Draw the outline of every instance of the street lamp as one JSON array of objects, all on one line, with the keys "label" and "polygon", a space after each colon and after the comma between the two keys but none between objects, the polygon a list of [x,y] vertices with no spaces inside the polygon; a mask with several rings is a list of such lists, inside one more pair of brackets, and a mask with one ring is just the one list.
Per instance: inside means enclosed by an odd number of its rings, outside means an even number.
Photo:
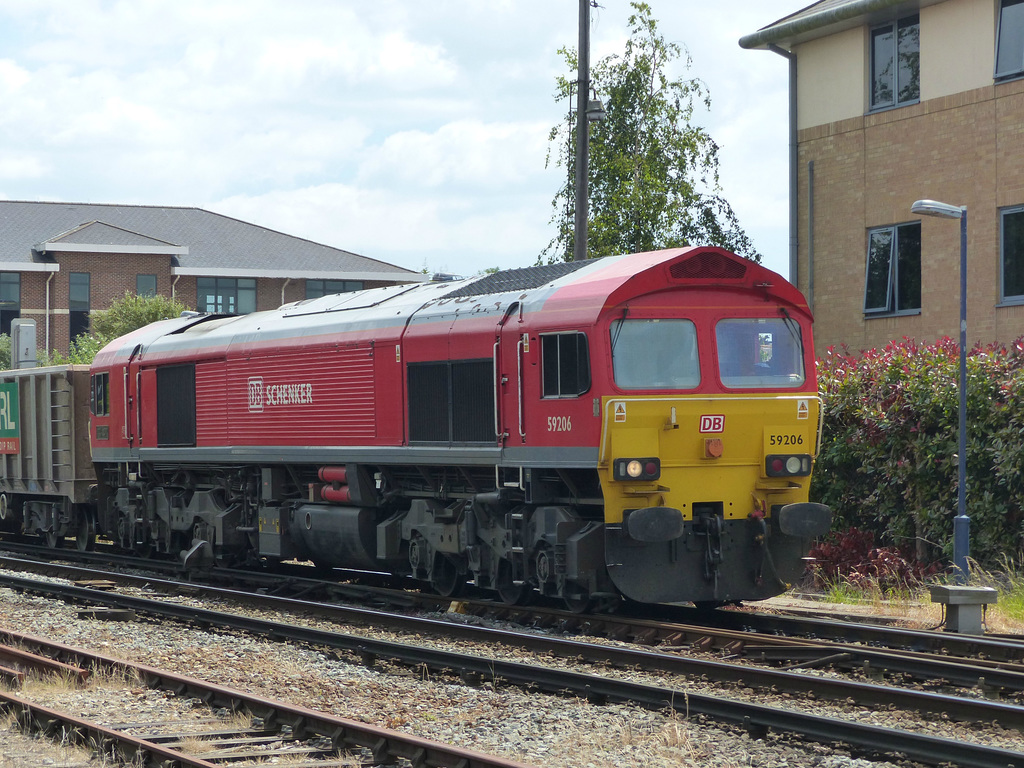
[{"label": "street lamp", "polygon": [[960,275],[960,361],[959,384],[959,435],[958,458],[958,513],[954,520],[953,559],[961,583],[967,583],[969,576],[967,559],[969,555],[970,520],[966,513],[966,422],[967,400],[966,350],[967,330],[966,312],[967,266],[967,208],[926,199],[915,201],[911,207],[911,213],[961,220]]},{"label": "street lamp", "polygon": [[579,0],[579,33],[577,93],[577,134],[575,166],[575,197],[573,261],[583,261],[587,259],[588,221],[588,196],[587,177],[589,161],[589,122],[587,118],[590,83],[589,59],[590,55],[590,9],[592,0]]}]

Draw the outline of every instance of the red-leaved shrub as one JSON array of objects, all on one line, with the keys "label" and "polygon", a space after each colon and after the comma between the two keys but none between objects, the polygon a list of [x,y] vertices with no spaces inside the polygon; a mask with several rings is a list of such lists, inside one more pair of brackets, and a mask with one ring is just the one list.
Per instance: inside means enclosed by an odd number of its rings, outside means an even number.
[{"label": "red-leaved shrub", "polygon": [[[824,403],[823,440],[812,485],[812,498],[832,507],[835,518],[834,531],[852,528],[871,533],[881,548],[925,562],[951,555],[952,522],[957,510],[959,343],[947,337],[927,346],[907,338],[857,356],[831,347],[818,362],[819,389]],[[993,344],[970,349],[967,365],[967,513],[971,520],[971,557],[984,566],[995,566],[1006,559],[1020,561],[1024,546],[1024,336],[1009,345]]]},{"label": "red-leaved shrub", "polygon": [[811,573],[815,587],[824,588],[843,582],[859,588],[876,587],[884,593],[918,586],[938,569],[936,564],[927,565],[916,560],[907,549],[900,551],[890,547],[875,547],[874,535],[869,532],[850,528],[844,531],[832,533],[810,550],[812,561]]}]

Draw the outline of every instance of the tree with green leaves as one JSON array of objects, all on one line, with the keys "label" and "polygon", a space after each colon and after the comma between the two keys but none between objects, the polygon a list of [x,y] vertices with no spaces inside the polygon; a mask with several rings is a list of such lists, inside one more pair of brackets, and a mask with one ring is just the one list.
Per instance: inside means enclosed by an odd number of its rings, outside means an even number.
[{"label": "tree with green leaves", "polygon": [[[630,35],[623,54],[607,56],[592,67],[592,85],[606,102],[607,119],[591,125],[589,180],[589,257],[636,252],[687,245],[718,245],[758,262],[761,258],[740,226],[719,185],[718,146],[704,128],[691,124],[696,102],[710,109],[710,98],[705,84],[696,78],[684,79],[669,73],[678,59],[688,71],[692,61],[682,45],[664,40],[647,3],[634,0],[629,21]],[[573,179],[569,177],[554,199],[552,221],[559,229],[542,255],[551,261],[572,259],[575,192]],[[548,138],[557,150],[556,165],[572,170],[575,156],[575,114],[569,114],[566,121],[552,129]],[[557,80],[557,98],[572,101],[576,80],[561,75]],[[571,71],[577,71],[577,51],[563,47],[559,51]]]},{"label": "tree with green leaves", "polygon": [[124,296],[114,301],[108,309],[94,314],[90,317],[90,332],[76,337],[71,343],[68,355],[52,354],[49,358],[50,364],[89,364],[101,348],[113,339],[156,321],[176,317],[189,308],[181,302],[163,295],[141,296],[126,292]]},{"label": "tree with green leaves", "polygon": [[96,313],[90,319],[90,333],[108,341],[154,322],[179,316],[190,308],[178,300],[161,295],[142,296],[126,292],[124,296],[114,301],[107,310]]}]

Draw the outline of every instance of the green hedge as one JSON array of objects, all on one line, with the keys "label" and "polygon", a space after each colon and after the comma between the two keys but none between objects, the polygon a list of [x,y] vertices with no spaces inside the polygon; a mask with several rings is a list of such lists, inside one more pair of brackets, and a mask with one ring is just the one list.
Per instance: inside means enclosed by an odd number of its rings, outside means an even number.
[{"label": "green hedge", "polygon": [[[957,513],[957,485],[959,346],[947,337],[929,346],[908,339],[856,356],[830,348],[818,362],[819,388],[824,401],[823,441],[811,490],[812,498],[832,506],[836,530],[854,527],[874,532],[879,542],[910,548],[920,560],[951,556],[952,517]],[[971,519],[971,557],[987,567],[1000,564],[1005,556],[1018,560],[1024,546],[1024,356],[1024,336],[1012,344],[975,347],[968,355],[967,460],[967,513]]]}]

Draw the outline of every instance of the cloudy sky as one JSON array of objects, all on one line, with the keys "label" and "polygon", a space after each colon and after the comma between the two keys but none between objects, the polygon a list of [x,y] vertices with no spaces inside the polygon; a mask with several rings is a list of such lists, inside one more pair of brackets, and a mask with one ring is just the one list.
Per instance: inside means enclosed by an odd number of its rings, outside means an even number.
[{"label": "cloudy sky", "polygon": [[[555,77],[564,72],[557,48],[577,45],[578,0],[30,0],[0,0],[0,199],[197,206],[413,269],[469,275],[488,267],[508,268],[532,265],[553,235],[550,203],[566,171],[545,166],[548,130],[562,118],[568,105],[554,101]],[[696,117],[720,145],[723,191],[769,267],[786,274],[788,245],[787,128],[787,63],[774,53],[740,50],[737,39],[809,4],[809,0],[648,0],[665,38],[685,45],[693,58],[691,72],[710,88],[713,109]],[[602,0],[592,12],[592,61],[622,50],[630,8],[627,0]]]}]

